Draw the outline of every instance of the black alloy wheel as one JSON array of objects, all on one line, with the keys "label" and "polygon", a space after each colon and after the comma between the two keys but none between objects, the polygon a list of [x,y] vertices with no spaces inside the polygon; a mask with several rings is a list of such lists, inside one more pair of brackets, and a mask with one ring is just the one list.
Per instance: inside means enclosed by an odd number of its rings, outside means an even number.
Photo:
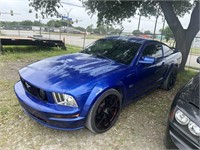
[{"label": "black alloy wheel", "polygon": [[120,109],[120,102],[119,98],[115,95],[110,95],[106,97],[99,105],[96,111],[95,119],[95,123],[96,127],[100,130],[105,130],[111,126],[113,121],[114,121],[118,114]]},{"label": "black alloy wheel", "polygon": [[161,86],[161,88],[167,90],[171,90],[175,85],[176,80],[177,78],[178,68],[175,66],[173,66],[170,71],[167,77],[163,82]]},{"label": "black alloy wheel", "polygon": [[101,133],[105,132],[111,128],[114,125],[118,118],[120,113],[121,107],[121,97],[120,93],[116,90],[115,89],[111,89],[105,92],[100,96],[92,107],[89,113],[87,118],[86,127],[92,131],[93,132],[97,133]]},{"label": "black alloy wheel", "polygon": [[178,71],[177,71],[176,67],[175,69],[173,69],[169,77],[168,86],[168,88],[169,90],[173,88],[175,84],[177,76]]}]

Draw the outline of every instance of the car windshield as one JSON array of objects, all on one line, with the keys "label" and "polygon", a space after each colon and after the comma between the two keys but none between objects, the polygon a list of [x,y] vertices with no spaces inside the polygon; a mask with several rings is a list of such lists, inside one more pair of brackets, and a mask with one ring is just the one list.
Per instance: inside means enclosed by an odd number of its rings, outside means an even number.
[{"label": "car windshield", "polygon": [[106,58],[114,60],[114,61],[128,65],[131,63],[137,52],[141,44],[133,42],[120,40],[106,39],[101,39],[99,40],[98,40],[83,50],[82,49],[82,53],[85,53],[93,55],[97,57],[104,58]]}]

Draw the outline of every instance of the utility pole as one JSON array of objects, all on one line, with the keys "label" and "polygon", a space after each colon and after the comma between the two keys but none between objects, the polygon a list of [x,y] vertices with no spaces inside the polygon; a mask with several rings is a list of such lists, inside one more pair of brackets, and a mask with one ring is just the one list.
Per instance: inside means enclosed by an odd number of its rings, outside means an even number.
[{"label": "utility pole", "polygon": [[[10,12],[0,12],[0,16],[3,14],[9,14],[12,16],[14,15],[13,10],[10,10]],[[2,51],[2,41],[1,41],[1,37],[0,37],[0,54],[4,51]],[[1,20],[0,20],[0,28],[1,28]],[[0,32],[0,36],[1,36],[1,32]],[[17,13],[14,13],[18,15]],[[20,15],[20,14],[19,15]],[[1,18],[1,17],[0,17]]]},{"label": "utility pole", "polygon": [[153,39],[155,38],[155,34],[157,25],[158,16],[156,16],[156,19],[154,28]]},{"label": "utility pole", "polygon": [[158,11],[159,9],[157,5],[157,12],[155,24],[154,28],[153,39],[155,38],[156,29],[157,25],[158,18],[159,16]]},{"label": "utility pole", "polygon": [[67,13],[68,22],[67,25],[67,36],[69,32],[69,23],[70,25],[69,15],[71,11],[73,8],[71,8]]},{"label": "utility pole", "polygon": [[141,18],[141,12],[139,16],[138,26],[137,30],[139,30],[140,26]]},{"label": "utility pole", "polygon": [[165,18],[163,18],[163,25],[161,33],[161,37],[160,41],[162,42],[163,33],[165,26]]}]

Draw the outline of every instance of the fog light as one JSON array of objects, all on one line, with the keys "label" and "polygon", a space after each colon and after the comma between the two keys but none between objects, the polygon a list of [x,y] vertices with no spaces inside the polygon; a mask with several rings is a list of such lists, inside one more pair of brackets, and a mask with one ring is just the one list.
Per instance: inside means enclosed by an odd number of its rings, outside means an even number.
[{"label": "fog light", "polygon": [[188,125],[188,128],[193,135],[200,136],[200,129],[196,124],[191,121],[190,121]]},{"label": "fog light", "polygon": [[184,113],[179,110],[177,110],[175,114],[175,117],[176,121],[182,125],[187,125],[188,124],[190,120],[189,119]]}]

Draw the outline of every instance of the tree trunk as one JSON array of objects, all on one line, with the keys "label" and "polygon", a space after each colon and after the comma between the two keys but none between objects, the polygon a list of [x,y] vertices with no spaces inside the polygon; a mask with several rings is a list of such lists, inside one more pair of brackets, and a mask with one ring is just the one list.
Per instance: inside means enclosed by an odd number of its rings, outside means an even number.
[{"label": "tree trunk", "polygon": [[179,71],[184,71],[187,60],[190,50],[190,49],[192,42],[190,42],[194,39],[192,37],[189,41],[188,39],[185,35],[183,36],[182,34],[182,38],[177,38],[176,41],[176,48],[180,50],[182,54],[182,62],[180,66]]},{"label": "tree trunk", "polygon": [[176,44],[176,48],[180,50],[182,54],[182,61],[179,71],[183,71],[185,67],[186,62],[188,57],[192,42],[199,30],[199,23],[200,19],[199,14],[199,1],[196,1],[196,5],[193,10],[191,16],[189,25],[187,29],[183,29],[183,28],[180,22],[173,9],[171,1],[160,1],[160,5],[163,12],[166,20],[169,26],[172,31],[175,38]]}]

